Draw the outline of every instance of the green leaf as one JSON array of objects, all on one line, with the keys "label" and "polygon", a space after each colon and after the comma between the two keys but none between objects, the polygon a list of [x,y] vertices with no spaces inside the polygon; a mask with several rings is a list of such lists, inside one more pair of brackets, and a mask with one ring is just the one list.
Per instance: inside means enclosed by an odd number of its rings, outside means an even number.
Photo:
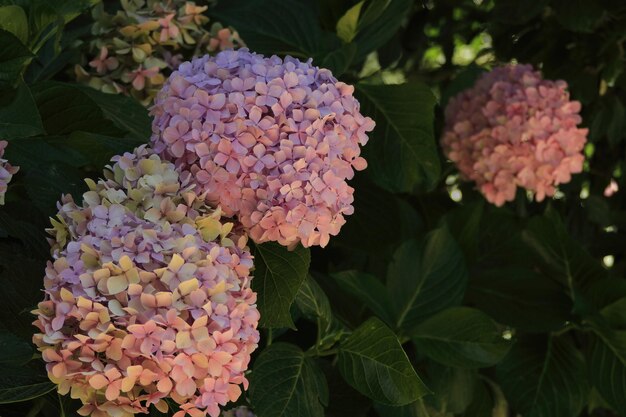
[{"label": "green leaf", "polygon": [[0,7],[0,29],[2,29],[12,33],[24,44],[28,44],[28,22],[26,14],[23,8],[17,5],[8,5],[6,6]]},{"label": "green leaf", "polygon": [[558,214],[554,211],[548,211],[545,216],[536,217],[531,220],[523,234],[524,239],[544,261],[546,268],[546,275],[553,277],[568,287],[572,291],[575,287],[583,288],[593,282],[606,276],[606,272],[599,262],[595,259],[574,240],[569,235]]},{"label": "green leaf", "polygon": [[16,366],[24,364],[29,361],[30,361],[33,355],[33,351],[31,344],[16,336],[8,331],[0,330],[0,364],[10,364]]},{"label": "green leaf", "polygon": [[355,297],[371,310],[375,315],[390,325],[393,324],[392,304],[385,287],[380,280],[369,274],[353,270],[345,271],[330,274],[343,290]]},{"label": "green leaf", "polygon": [[376,23],[377,21],[385,11],[391,4],[393,0],[370,0],[367,4],[364,11],[362,12],[359,20],[359,24],[360,28],[364,28]]},{"label": "green leaf", "polygon": [[483,218],[484,206],[484,201],[480,200],[477,202],[461,206],[450,211],[445,215],[444,220],[450,232],[454,237],[463,251],[465,257],[468,261],[474,261],[477,257],[481,222]]},{"label": "green leaf", "polygon": [[414,208],[397,196],[373,184],[364,177],[357,177],[350,185],[355,188],[353,207],[355,212],[347,218],[347,222],[342,228],[340,234],[331,240],[332,244],[340,245],[350,251],[361,250],[378,258],[390,259],[399,244],[404,240],[416,237],[421,226],[420,218]]},{"label": "green leaf", "polygon": [[151,135],[152,131],[151,125],[152,119],[149,115],[147,109],[132,98],[123,95],[107,94],[89,87],[88,86],[74,86],[79,89],[89,97],[102,111],[105,117],[110,120],[119,128],[125,131],[139,143],[147,143]]},{"label": "green leaf", "polygon": [[435,417],[430,415],[423,404],[422,400],[417,400],[419,401],[406,405],[397,407],[376,403],[374,406],[379,416],[380,417]]},{"label": "green leaf", "polygon": [[8,140],[39,135],[44,133],[42,121],[37,108],[33,97],[28,86],[22,80],[18,85],[13,98],[11,102],[4,106],[0,107],[0,139],[8,139]]},{"label": "green leaf", "polygon": [[372,85],[361,83],[357,84],[356,94],[361,104],[363,113],[373,118],[377,124],[370,141],[364,148],[365,157],[368,161],[370,176],[381,186],[393,192],[411,192],[421,184],[431,189],[438,180],[440,173],[440,165],[435,143],[433,127],[435,98],[430,90],[425,84],[413,82],[400,85]]},{"label": "green leaf", "polygon": [[251,403],[258,417],[324,417],[324,406],[328,401],[328,390],[326,380],[322,372],[315,363],[309,358],[296,346],[283,343],[276,343],[266,348],[255,361],[251,376],[249,393]]},{"label": "green leaf", "polygon": [[479,384],[477,372],[473,370],[447,367],[435,364],[429,364],[428,372],[430,377],[428,378],[429,386],[433,392],[433,396],[428,396],[427,399],[432,406],[441,413],[448,413],[459,414],[464,412],[472,401],[474,394],[475,386]]},{"label": "green leaf", "polygon": [[467,273],[462,253],[458,246],[447,229],[443,227],[431,232],[422,243],[412,240],[405,242],[396,252],[387,272],[387,284],[395,312],[395,327],[409,332],[424,319],[445,308],[460,304],[463,298],[467,281]]},{"label": "green leaf", "polygon": [[104,113],[96,103],[91,99],[89,95],[75,85],[49,81],[37,84],[31,88],[38,107],[46,132],[50,135],[65,135],[77,131],[82,131],[116,136],[120,136],[124,133],[106,118]]},{"label": "green leaf", "polygon": [[26,185],[28,195],[36,206],[40,209],[42,213],[55,213],[56,204],[64,194],[71,194],[76,201],[81,201],[82,194],[88,190],[84,180],[85,175],[84,172],[67,164],[54,162],[49,164],[30,169],[26,174],[24,181]]},{"label": "green leaf", "polygon": [[579,415],[586,401],[589,391],[585,370],[585,362],[580,352],[574,347],[574,343],[566,337],[542,336],[520,340],[512,349],[505,359],[497,368],[497,377],[503,391],[515,411],[527,417],[569,417]]},{"label": "green leaf", "polygon": [[494,20],[504,23],[514,25],[522,25],[540,14],[548,4],[549,0],[537,0],[530,2],[519,0],[499,0],[494,3],[493,14]]},{"label": "green leaf", "polygon": [[66,152],[80,153],[81,157],[72,161],[80,166],[82,161],[90,163],[99,170],[109,162],[114,155],[120,155],[126,152],[132,152],[134,148],[145,143],[145,140],[138,139],[134,136],[122,138],[78,131],[70,134],[69,137],[57,137],[46,142]]},{"label": "green leaf", "polygon": [[0,366],[0,404],[14,403],[33,399],[41,396],[53,390],[56,386],[45,377],[32,369],[27,367],[17,367],[6,365]]},{"label": "green leaf", "polygon": [[601,395],[603,399],[621,415],[626,415],[626,396],[622,393],[626,392],[626,331],[616,331],[597,324],[592,326],[597,336],[590,337],[590,345],[588,351],[587,360],[591,383]]},{"label": "green leaf", "polygon": [[326,295],[322,289],[312,277],[309,274],[302,284],[296,296],[295,300],[298,307],[306,317],[312,320],[320,319],[321,331],[328,330],[332,321],[332,313],[330,303]]},{"label": "green leaf", "polygon": [[469,65],[471,66],[464,67],[445,88],[442,93],[442,97],[440,101],[440,106],[445,109],[450,99],[463,91],[472,87],[480,76],[486,72],[484,68],[476,65]]},{"label": "green leaf", "polygon": [[494,400],[487,384],[481,380],[479,383],[475,384],[472,401],[468,406],[463,415],[463,417],[492,417],[496,415],[494,411]]},{"label": "green leaf", "polygon": [[357,53],[355,61],[359,62],[365,59],[368,54],[382,47],[397,33],[410,10],[413,6],[413,0],[372,0],[363,12],[361,21],[359,22],[358,33],[354,40],[358,47]]},{"label": "green leaf", "polygon": [[358,328],[340,346],[338,361],[339,370],[344,378],[350,385],[363,394],[376,401],[390,405],[405,405],[413,402],[426,395],[429,391],[417,375],[394,333],[377,318],[370,318]]},{"label": "green leaf", "polygon": [[336,26],[336,30],[338,37],[342,40],[347,43],[351,42],[357,34],[357,29],[359,18],[364,1],[363,0],[358,3],[349,9],[338,21]]},{"label": "green leaf", "polygon": [[252,282],[253,289],[257,292],[257,303],[261,316],[260,324],[264,327],[287,327],[294,328],[294,324],[291,318],[290,309],[302,284],[307,277],[310,260],[310,250],[299,245],[292,251],[277,243],[270,242],[256,245],[255,256],[255,277]]},{"label": "green leaf", "polygon": [[547,277],[532,270],[519,267],[504,267],[491,270],[479,271],[470,281],[466,297],[466,301],[493,317],[497,317],[500,322],[524,331],[537,332],[551,331],[561,329],[571,318],[572,303],[559,285]]},{"label": "green leaf", "polygon": [[584,32],[589,33],[593,32],[594,27],[598,24],[604,13],[601,3],[593,0],[552,0],[551,5],[554,10],[554,15],[561,25],[567,29],[577,32]]},{"label": "green leaf", "polygon": [[357,49],[355,43],[351,43],[342,46],[339,48],[329,53],[323,58],[321,66],[332,71],[332,72],[335,77],[339,77],[348,70],[354,59]]},{"label": "green leaf", "polygon": [[[211,11],[211,15],[225,25],[235,27],[250,49],[258,53],[270,55],[274,54],[295,56],[306,59],[319,56],[321,52],[327,50],[328,37],[323,33],[317,18],[315,10],[308,2],[292,0],[251,0],[244,2],[219,2]],[[337,48],[340,41],[333,35]]]},{"label": "green leaf", "polygon": [[462,368],[479,368],[493,366],[502,360],[510,348],[511,342],[503,338],[501,329],[490,317],[478,310],[467,307],[455,307],[440,312],[425,321],[417,327],[413,333],[413,340],[419,352],[444,365]]},{"label": "green leaf", "polygon": [[26,63],[30,61],[34,55],[17,37],[10,32],[0,29],[0,44],[3,48],[0,48],[0,85],[5,84],[13,84],[21,73]]}]

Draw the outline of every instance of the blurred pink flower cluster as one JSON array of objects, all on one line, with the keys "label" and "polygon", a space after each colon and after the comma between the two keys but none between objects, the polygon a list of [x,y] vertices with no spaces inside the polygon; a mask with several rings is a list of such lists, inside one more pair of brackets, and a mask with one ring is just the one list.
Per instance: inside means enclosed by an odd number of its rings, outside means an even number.
[{"label": "blurred pink flower cluster", "polygon": [[488,201],[498,206],[514,199],[517,186],[533,192],[537,202],[554,195],[558,185],[569,182],[572,174],[582,172],[584,157],[582,151],[586,142],[587,130],[576,127],[581,123],[579,102],[570,100],[566,82],[545,80],[530,65],[506,65],[481,76],[474,86],[451,99],[445,111],[446,125],[442,139],[443,148],[448,158],[455,163],[464,178],[475,182]]},{"label": "blurred pink flower cluster", "polygon": [[78,413],[95,417],[124,416],[147,412],[151,404],[163,412],[168,408],[165,398],[171,398],[181,406],[175,417],[187,415],[218,417],[221,406],[238,399],[247,382],[244,373],[259,339],[256,294],[250,289],[252,257],[247,247],[247,237],[232,223],[225,222],[219,209],[211,209],[193,191],[188,176],[180,175],[172,163],[163,161],[144,146],[116,158],[99,182],[87,180],[90,190],[84,194],[82,206],[77,205],[69,195],[64,197],[51,230],[54,261],[48,264],[44,281],[46,297],[34,312],[38,317],[34,324],[40,329],[33,339],[41,351],[51,380],[59,385],[59,392],[80,399],[84,405]]},{"label": "blurred pink flower cluster", "polygon": [[241,406],[243,407],[240,407],[223,412],[222,417],[255,417],[255,414],[245,406]]},{"label": "blurred pink flower cluster", "polygon": [[19,167],[13,166],[5,159],[3,159],[4,153],[8,143],[7,141],[0,141],[0,205],[3,205],[5,201],[5,195],[7,190],[8,184],[11,180],[13,175],[19,170]]},{"label": "blurred pink flower cluster", "polygon": [[92,28],[93,40],[87,46],[85,65],[75,67],[75,72],[78,80],[104,92],[129,94],[147,105],[151,103],[154,96],[164,83],[165,77],[184,60],[208,52],[234,48],[242,44],[237,33],[214,22],[208,30],[209,20],[204,14],[208,6],[198,6],[193,1],[177,0],[120,0],[121,9],[115,14],[105,12],[103,3],[98,4],[94,9],[93,14],[95,22]]},{"label": "blurred pink flower cluster", "polygon": [[155,100],[152,145],[164,159],[174,161],[180,172],[188,172],[198,187],[196,192],[204,194],[211,205],[220,206],[226,215],[237,217],[255,242],[275,241],[290,248],[300,242],[305,246],[326,245],[330,237],[336,235],[345,221],[344,216],[353,213],[353,189],[345,181],[352,178],[355,170],[363,170],[367,164],[360,154],[360,145],[365,145],[368,139],[366,134],[374,128],[374,122],[360,113],[359,104],[353,96],[354,88],[334,78],[331,72],[293,58],[265,57],[242,49],[218,53],[215,57],[205,56],[182,64],[171,76]]}]

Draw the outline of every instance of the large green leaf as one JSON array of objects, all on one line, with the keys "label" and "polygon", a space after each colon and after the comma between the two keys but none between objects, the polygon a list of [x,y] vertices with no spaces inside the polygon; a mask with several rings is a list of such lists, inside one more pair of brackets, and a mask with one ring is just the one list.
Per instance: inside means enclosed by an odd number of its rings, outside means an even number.
[{"label": "large green leaf", "polygon": [[35,55],[25,46],[21,42],[15,35],[8,31],[0,29],[0,45],[3,45],[0,49],[0,84],[11,84],[16,81],[26,64]]},{"label": "large green leaf", "polygon": [[524,239],[544,261],[547,275],[553,277],[573,291],[577,288],[584,288],[594,281],[606,277],[606,270],[601,266],[600,262],[595,259],[570,236],[557,213],[551,209],[543,216],[536,217],[531,220],[523,234]]},{"label": "large green leaf", "polygon": [[34,136],[44,133],[42,122],[39,113],[32,95],[28,86],[22,80],[12,95],[13,99],[8,103],[0,108],[0,139],[13,139]]},{"label": "large green leaf", "polygon": [[224,24],[235,27],[246,43],[253,51],[264,54],[293,55],[304,59],[319,56],[322,51],[327,49],[327,42],[334,38],[333,47],[328,49],[336,49],[339,45],[339,40],[332,34],[323,32],[317,18],[315,10],[311,3],[293,0],[252,0],[244,2],[231,1],[219,2],[216,7],[211,10],[211,15]]},{"label": "large green leaf", "polygon": [[378,317],[390,325],[394,323],[393,318],[392,303],[382,282],[372,275],[354,270],[344,271],[331,274],[331,277],[335,279],[342,289],[358,299]]},{"label": "large green leaf", "polygon": [[7,364],[19,366],[29,361],[33,355],[33,349],[31,344],[16,336],[8,331],[0,330],[0,364]]},{"label": "large green leaf", "polygon": [[322,328],[319,330],[324,331],[328,329],[332,321],[332,313],[330,303],[325,293],[317,283],[312,276],[309,275],[302,284],[296,296],[295,300],[298,307],[307,318],[315,320],[319,319]]},{"label": "large green leaf", "polygon": [[440,312],[425,321],[417,327],[413,333],[413,339],[419,352],[444,365],[462,368],[479,368],[492,366],[501,361],[510,349],[511,341],[503,338],[502,330],[490,317],[478,310],[467,307],[455,307]]},{"label": "large green leaf", "polygon": [[277,243],[269,242],[255,246],[255,277],[252,282],[253,289],[258,293],[258,307],[261,314],[260,326],[269,327],[295,327],[290,314],[290,309],[301,286],[307,276],[310,262],[310,250],[299,245],[292,251]]},{"label": "large green leaf", "polygon": [[364,148],[364,153],[369,165],[368,171],[373,179],[381,186],[393,192],[411,192],[418,186],[423,185],[430,188],[437,182],[440,174],[440,165],[435,143],[433,124],[435,99],[431,91],[425,84],[413,82],[400,85],[373,85],[362,83],[357,84],[356,94],[361,104],[363,113],[373,118],[377,124],[369,143]]},{"label": "large green leaf", "polygon": [[256,360],[251,374],[249,394],[251,402],[258,417],[324,417],[324,405],[328,403],[328,390],[326,380],[322,372],[315,363],[309,358],[296,346],[283,343],[277,343],[266,348]]},{"label": "large green leaf", "polygon": [[540,337],[525,339],[518,342],[504,360],[497,368],[497,374],[500,385],[506,397],[515,411],[526,417],[569,417],[579,415],[586,401],[589,391],[585,370],[585,363],[581,353],[575,347],[573,341],[566,336],[558,337]]},{"label": "large green leaf", "polygon": [[465,300],[493,317],[497,317],[498,321],[524,331],[539,332],[557,330],[563,327],[567,321],[571,319],[572,302],[559,285],[547,277],[532,270],[518,267],[509,267],[476,272],[470,281]]},{"label": "large green leaf", "polygon": [[341,374],[350,385],[363,394],[381,403],[391,405],[404,405],[414,402],[429,392],[415,371],[394,333],[377,318],[370,318],[358,328],[340,345],[338,364]]},{"label": "large green leaf", "polygon": [[395,327],[402,329],[409,333],[420,321],[445,308],[460,304],[463,298],[467,280],[467,273],[462,253],[455,241],[447,229],[443,227],[432,232],[427,236],[423,244],[413,240],[406,241],[396,252],[393,261],[389,267],[387,277],[387,283],[395,312]]}]

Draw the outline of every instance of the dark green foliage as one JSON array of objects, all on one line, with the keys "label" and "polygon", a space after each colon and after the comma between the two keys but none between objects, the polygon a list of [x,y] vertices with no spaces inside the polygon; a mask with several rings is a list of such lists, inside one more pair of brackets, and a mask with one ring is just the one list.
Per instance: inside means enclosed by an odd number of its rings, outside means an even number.
[{"label": "dark green foliage", "polygon": [[[330,69],[339,80],[353,85],[363,113],[377,123],[363,152],[369,167],[349,181],[355,189],[355,212],[326,248],[285,248],[272,242],[254,246],[255,266],[253,288],[257,293],[262,339],[250,366],[250,389],[240,402],[251,405],[258,417],[486,417],[516,415],[527,417],[614,417],[626,415],[626,196],[626,128],[626,2],[619,0],[362,0],[219,0],[206,11],[212,19],[235,28],[252,51],[268,55],[290,55]],[[10,141],[5,157],[21,169],[11,182],[0,213],[0,416],[74,416],[80,402],[56,395],[32,341],[31,311],[42,298],[42,276],[50,255],[44,231],[62,193],[80,200],[86,178],[96,178],[112,157],[149,141],[152,120],[144,107],[124,95],[110,95],[76,84],[71,73],[81,54],[75,46],[90,30],[89,0],[0,0],[0,140]],[[583,127],[590,129],[585,170],[560,187],[558,199],[531,203],[521,191],[515,201],[495,209],[446,162],[438,144],[446,104],[455,95],[472,85],[481,73],[510,60],[532,64],[548,78],[567,80],[571,97],[582,102]],[[602,193],[612,179],[621,189],[609,198]]]}]

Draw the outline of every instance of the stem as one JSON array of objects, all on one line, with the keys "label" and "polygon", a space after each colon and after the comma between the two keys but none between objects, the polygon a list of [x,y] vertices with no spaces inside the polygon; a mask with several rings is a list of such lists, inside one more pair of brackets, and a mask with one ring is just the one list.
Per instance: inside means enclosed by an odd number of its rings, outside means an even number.
[{"label": "stem", "polygon": [[273,329],[271,328],[268,329],[267,346],[270,346],[272,343],[273,333]]},{"label": "stem", "polygon": [[322,357],[335,355],[338,353],[338,349],[331,349],[326,351],[320,352],[314,347],[310,349],[305,353],[308,356],[313,356]]}]

